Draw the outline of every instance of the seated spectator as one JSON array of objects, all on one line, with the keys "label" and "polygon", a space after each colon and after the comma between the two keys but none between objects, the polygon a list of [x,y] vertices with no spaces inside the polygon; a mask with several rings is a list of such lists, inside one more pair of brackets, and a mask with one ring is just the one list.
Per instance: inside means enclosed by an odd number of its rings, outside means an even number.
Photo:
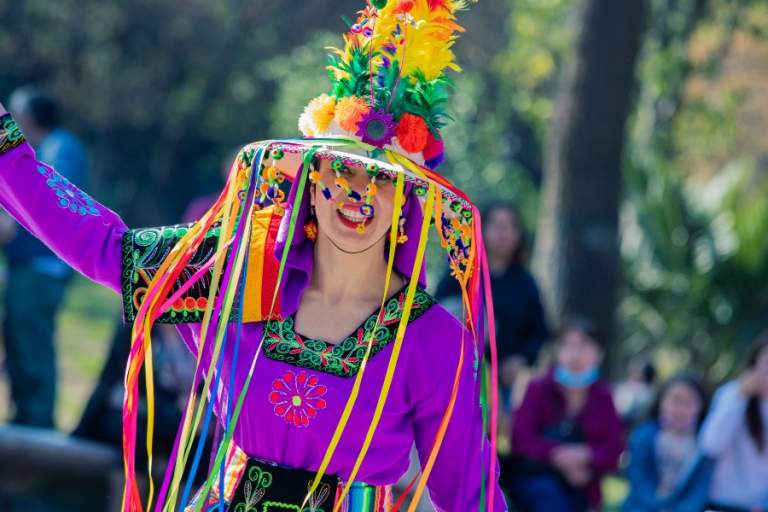
[{"label": "seated spectator", "polygon": [[556,347],[556,366],[544,376],[533,380],[529,385],[515,418],[512,435],[512,449],[517,462],[512,477],[510,496],[516,507],[524,511],[573,512],[600,508],[601,502],[600,482],[603,475],[616,469],[618,460],[623,448],[621,424],[613,404],[610,388],[599,378],[599,368],[604,354],[592,324],[587,319],[575,319],[565,324]]},{"label": "seated spectator", "polygon": [[629,465],[627,469],[630,491],[623,507],[623,512],[702,512],[708,501],[709,485],[713,466],[712,461],[704,456],[697,444],[697,433],[706,413],[706,395],[702,385],[697,379],[682,375],[670,379],[662,388],[651,412],[651,419],[634,430],[629,441]]},{"label": "seated spectator", "polygon": [[705,453],[716,460],[709,496],[712,510],[753,512],[768,510],[768,331],[759,336],[753,347],[746,371],[737,379],[729,382],[720,387],[715,394],[712,407],[704,423],[700,436],[700,444]]}]

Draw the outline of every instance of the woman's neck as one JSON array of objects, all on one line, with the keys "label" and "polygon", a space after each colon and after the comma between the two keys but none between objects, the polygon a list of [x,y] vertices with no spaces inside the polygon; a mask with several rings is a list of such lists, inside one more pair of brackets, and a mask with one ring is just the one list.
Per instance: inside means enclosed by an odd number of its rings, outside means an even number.
[{"label": "woman's neck", "polygon": [[495,274],[500,274],[505,272],[512,264],[512,258],[508,256],[502,255],[495,255],[489,252],[488,257],[488,263],[490,271]]},{"label": "woman's neck", "polygon": [[586,402],[588,392],[588,388],[582,388],[576,389],[561,387],[565,399],[567,415],[571,416],[575,416],[579,414]]},{"label": "woman's neck", "polygon": [[[325,236],[319,232],[315,245],[314,266],[310,286],[310,290],[319,295],[320,300],[325,303],[334,304],[351,300],[356,301],[360,300],[366,301],[372,298],[380,299],[384,287],[386,275],[386,262],[382,256],[384,252],[385,237],[366,250],[356,253],[347,253],[338,248]],[[397,290],[402,285],[402,281],[398,274],[393,274],[390,290]]]}]

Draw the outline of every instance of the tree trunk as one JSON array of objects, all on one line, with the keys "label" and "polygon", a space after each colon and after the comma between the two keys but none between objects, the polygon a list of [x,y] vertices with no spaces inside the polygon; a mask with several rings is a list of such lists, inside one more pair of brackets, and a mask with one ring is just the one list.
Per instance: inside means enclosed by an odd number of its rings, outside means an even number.
[{"label": "tree trunk", "polygon": [[535,256],[535,264],[551,319],[559,324],[566,318],[578,315],[588,317],[594,322],[603,341],[608,347],[614,338],[614,315],[619,277],[618,217],[621,192],[621,167],[627,121],[635,78],[635,68],[644,28],[645,0],[583,0],[580,8],[579,29],[573,54],[566,66],[556,104],[551,135],[545,156],[544,196]]}]

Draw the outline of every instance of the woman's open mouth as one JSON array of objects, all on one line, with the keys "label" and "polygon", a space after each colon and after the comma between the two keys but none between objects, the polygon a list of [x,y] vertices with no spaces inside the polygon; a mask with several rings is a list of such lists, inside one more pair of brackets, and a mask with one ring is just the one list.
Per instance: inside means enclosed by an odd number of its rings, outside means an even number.
[{"label": "woman's open mouth", "polygon": [[349,207],[351,206],[344,206],[344,207],[337,209],[337,215],[343,225],[351,229],[356,229],[362,223],[366,228],[371,222],[374,217],[365,217],[360,211],[359,206]]}]

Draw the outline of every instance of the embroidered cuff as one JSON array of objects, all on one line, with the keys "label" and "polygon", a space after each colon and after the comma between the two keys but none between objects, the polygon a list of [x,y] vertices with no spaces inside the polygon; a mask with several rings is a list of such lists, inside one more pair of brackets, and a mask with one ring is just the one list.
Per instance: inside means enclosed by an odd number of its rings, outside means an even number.
[{"label": "embroidered cuff", "polygon": [[6,113],[0,117],[0,154],[5,153],[22,144],[25,140],[23,135],[17,124],[10,114]]},{"label": "embroidered cuff", "polygon": [[[169,256],[173,248],[193,224],[182,224],[169,226],[128,230],[123,236],[122,245],[122,289],[124,317],[126,322],[133,322],[149,285],[165,259]],[[157,323],[200,323],[208,304],[208,296],[214,271],[210,270],[164,313],[157,319]],[[216,224],[207,234],[201,245],[189,261],[172,289],[173,293],[188,279],[215,253],[220,229]],[[237,319],[237,302],[233,308],[232,317]]]}]

